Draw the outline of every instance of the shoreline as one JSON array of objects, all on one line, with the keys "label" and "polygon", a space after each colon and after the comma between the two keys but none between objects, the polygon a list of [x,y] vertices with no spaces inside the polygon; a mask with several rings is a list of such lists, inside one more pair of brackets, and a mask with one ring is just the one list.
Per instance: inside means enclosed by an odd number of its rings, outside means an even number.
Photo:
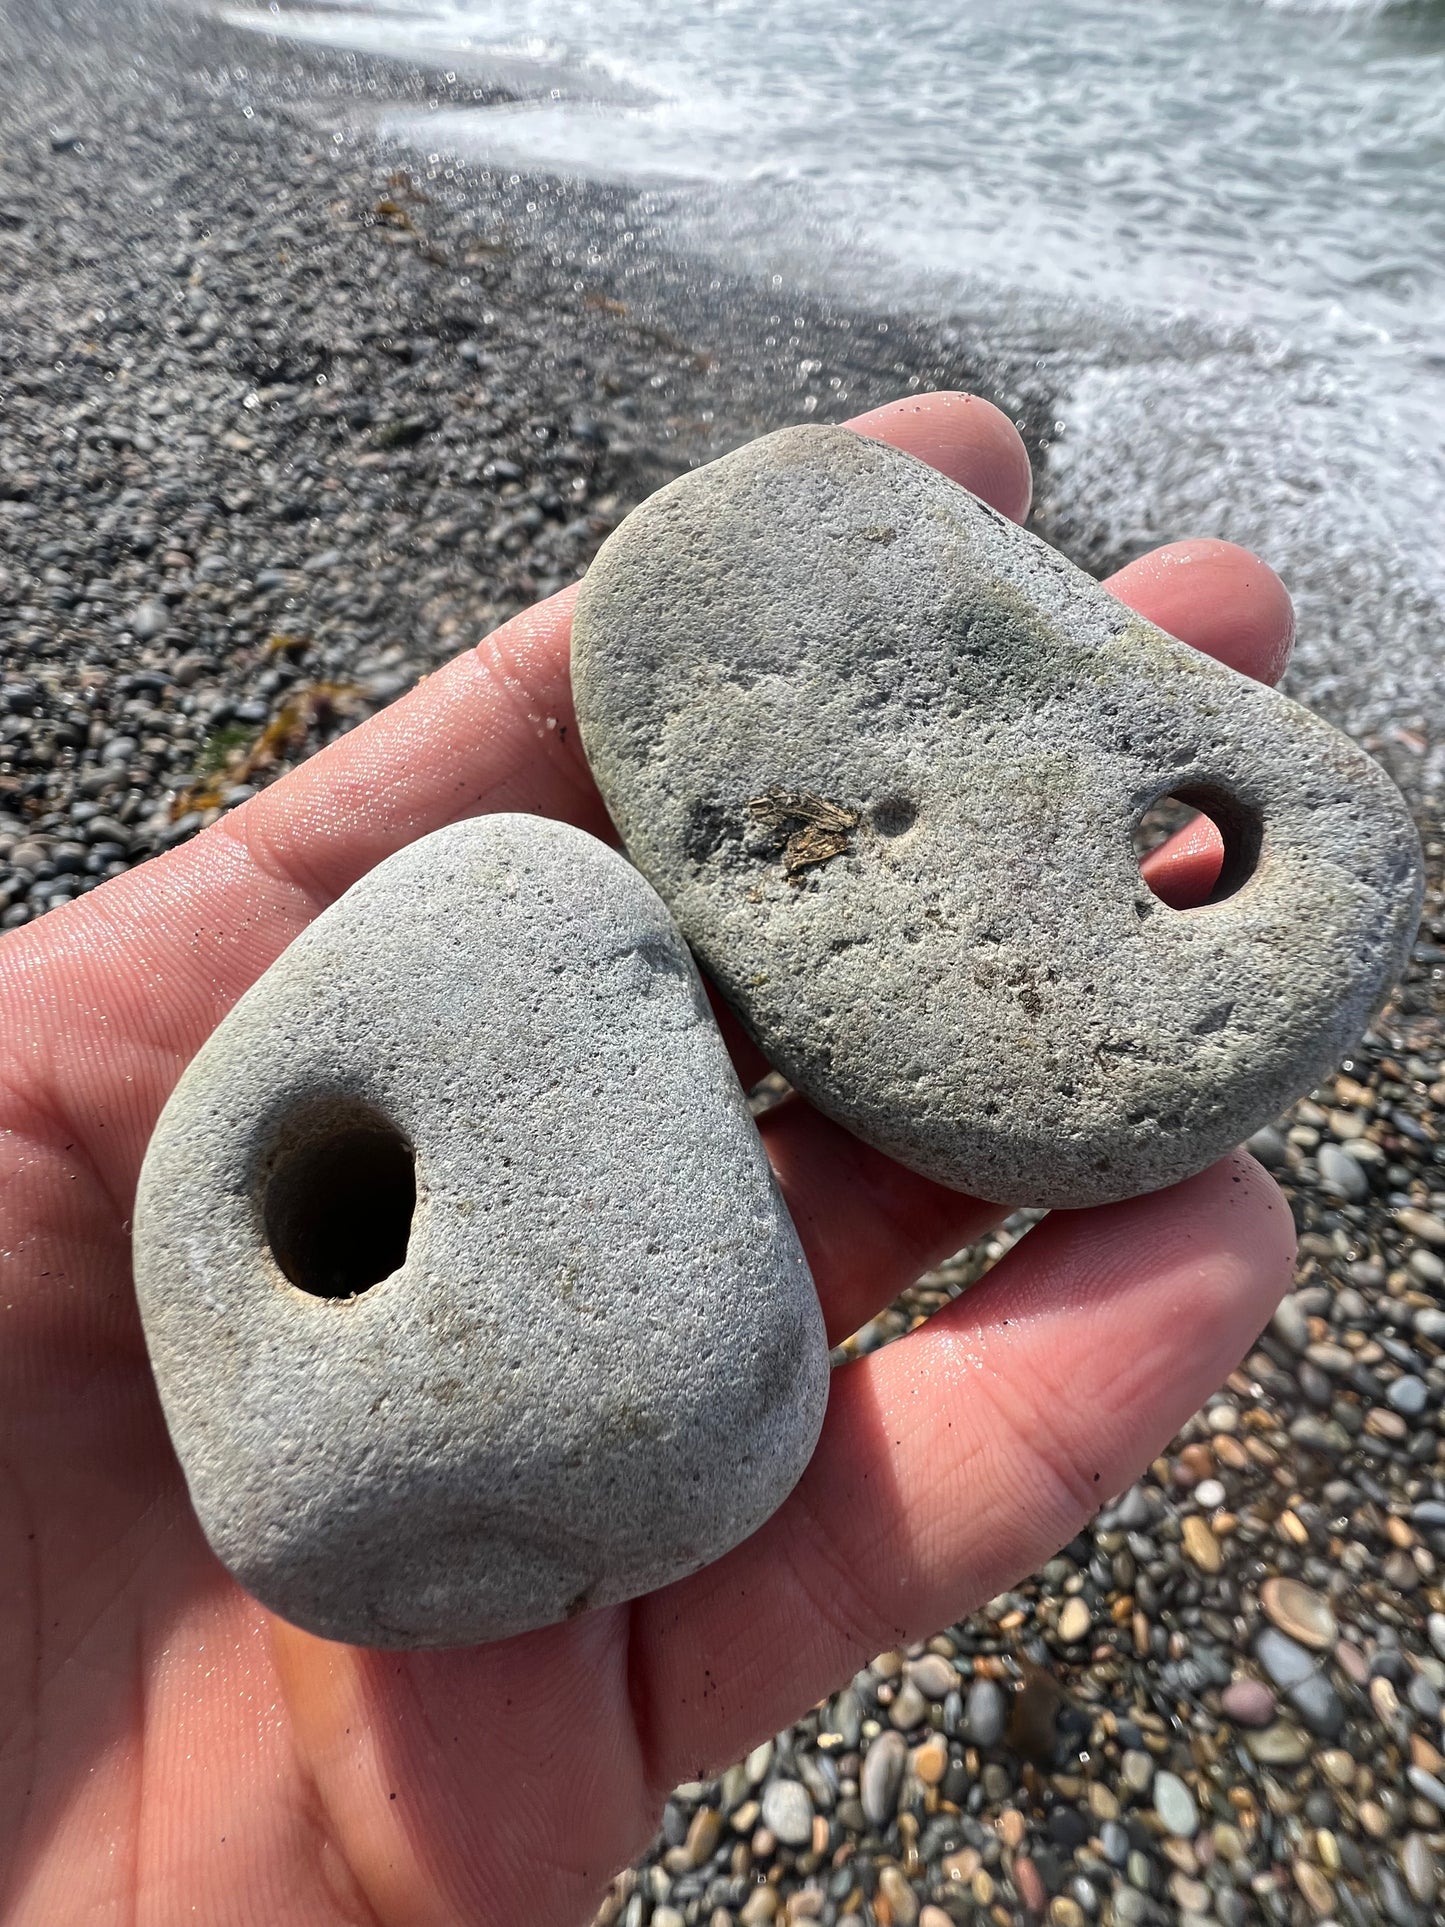
[{"label": "shoreline", "polygon": [[[683,468],[784,421],[841,419],[916,385],[974,387],[1007,407],[1041,463],[1054,415],[1044,374],[939,325],[775,293],[726,275],[699,289],[694,265],[624,234],[633,199],[623,191],[440,170],[332,132],[367,106],[370,79],[421,109],[472,90],[417,69],[264,42],[200,19],[64,0],[23,15],[11,51],[11,143],[0,174],[0,921],[11,929],[191,834],[531,600],[574,577],[633,502]],[[675,1792],[650,1855],[616,1882],[599,1918],[626,1927],[765,1927],[770,1921],[961,1927],[1047,1916],[1053,1927],[1243,1927],[1246,1921],[1429,1924],[1445,1866],[1445,1775],[1445,1037],[1445,858],[1435,804],[1414,783],[1429,854],[1430,901],[1408,980],[1334,1079],[1251,1143],[1283,1183],[1303,1239],[1294,1292],[1249,1359],[1139,1480],[1037,1575],[919,1647],[879,1656],[822,1707],[721,1776]],[[974,1280],[1025,1227],[1019,1223],[930,1276],[847,1344],[849,1356],[891,1341]],[[1332,1643],[1301,1656],[1269,1581],[1293,1578],[1329,1616]],[[768,1823],[808,1807],[792,1842]],[[1396,774],[1420,777],[1421,759],[1401,749]]]}]

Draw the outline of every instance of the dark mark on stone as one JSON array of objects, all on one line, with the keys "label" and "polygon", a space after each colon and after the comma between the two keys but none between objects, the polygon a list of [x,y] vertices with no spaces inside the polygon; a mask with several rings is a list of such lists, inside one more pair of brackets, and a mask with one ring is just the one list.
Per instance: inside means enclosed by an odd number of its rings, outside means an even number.
[{"label": "dark mark on stone", "polygon": [[782,852],[785,871],[791,881],[807,869],[823,865],[848,851],[850,837],[860,820],[859,813],[808,792],[792,792],[776,786],[748,803],[748,812],[755,822],[787,838]]}]

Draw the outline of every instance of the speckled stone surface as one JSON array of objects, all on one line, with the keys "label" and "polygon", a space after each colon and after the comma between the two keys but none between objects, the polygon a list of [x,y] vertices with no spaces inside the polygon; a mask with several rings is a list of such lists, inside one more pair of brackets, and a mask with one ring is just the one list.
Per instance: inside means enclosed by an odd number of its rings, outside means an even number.
[{"label": "speckled stone surface", "polygon": [[[1087,1205],[1166,1185],[1222,1155],[1331,1070],[1399,971],[1420,912],[1420,848],[1404,802],[1380,769],[1344,737],[1291,701],[1196,653],[1135,616],[1062,557],[923,464],[840,428],[789,428],[677,481],[635,510],[599,553],[576,605],[572,672],[586,752],[630,854],[671,907],[695,951],[777,1067],[819,1107],[901,1161],[949,1185],[1010,1204]],[[1146,806],[1171,793],[1207,810],[1227,833],[1223,899],[1184,913],[1165,907],[1141,881],[1130,837]]]},{"label": "speckled stone surface", "polygon": [[184,1074],[158,1125],[139,1181],[134,1265],[147,1338],[170,1428],[207,1538],[238,1580],[279,1614],[318,1633],[370,1645],[464,1644],[500,1637],[659,1586],[709,1561],[754,1530],[789,1492],[813,1451],[826,1398],[827,1350],[815,1289],[689,955],[655,893],[620,857],[577,829],[522,816],[488,816],[426,837],[379,866],[309,927],[227,1017]]}]

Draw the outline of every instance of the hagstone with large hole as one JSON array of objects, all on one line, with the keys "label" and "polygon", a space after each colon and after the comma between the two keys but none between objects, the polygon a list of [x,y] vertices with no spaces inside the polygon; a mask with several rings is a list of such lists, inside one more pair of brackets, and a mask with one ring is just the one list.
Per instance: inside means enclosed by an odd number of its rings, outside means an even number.
[{"label": "hagstone with large hole", "polygon": [[812,1454],[826,1398],[827,1360],[821,1313],[805,1261],[686,947],[653,890],[617,855],[576,829],[521,816],[491,816],[438,831],[382,863],[303,933],[225,1019],[182,1077],[158,1124],[142,1170],[135,1220],[135,1280],[164,1409],[203,1529],[224,1563],[263,1603],[308,1630],[372,1646],[462,1644],[501,1637],[666,1584],[745,1538],[783,1500]]},{"label": "hagstone with large hole", "polygon": [[[920,461],[840,428],[786,429],[673,483],[633,512],[598,554],[575,609],[572,674],[586,753],[631,857],[662,893],[698,956],[775,1065],[820,1108],[916,1171],[994,1201],[1050,1206],[1095,1204],[1169,1184],[1224,1154],[1332,1069],[1398,973],[1419,918],[1419,845],[1403,799],[1370,757],[1294,702],[1197,653],[1137,616],[1061,556]],[[1206,811],[1223,830],[1227,854],[1214,901],[1186,912],[1167,908],[1142,881],[1131,838],[1148,806],[1169,794]]]}]

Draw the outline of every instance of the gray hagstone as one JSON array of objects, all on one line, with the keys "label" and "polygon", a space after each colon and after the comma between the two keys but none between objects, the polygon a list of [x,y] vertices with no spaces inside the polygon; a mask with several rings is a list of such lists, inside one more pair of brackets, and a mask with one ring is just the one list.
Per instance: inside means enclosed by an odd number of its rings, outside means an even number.
[{"label": "gray hagstone", "polygon": [[[1135,615],[1057,553],[921,462],[839,427],[781,431],[669,485],[638,508],[604,546],[580,590],[573,627],[573,681],[587,755],[631,856],[667,900],[695,952],[776,1066],[818,1106],[872,1144],[940,1182],[1013,1205],[1087,1205],[1158,1187],[1192,1173],[1268,1123],[1337,1064],[1406,958],[1421,903],[1420,847],[1404,801],[1372,759],[1299,705],[1188,648]],[[1170,794],[1209,812],[1227,839],[1219,900],[1185,913],[1168,908],[1141,881],[1131,835],[1150,804]]]},{"label": "gray hagstone", "polygon": [[658,897],[621,857],[570,826],[507,814],[461,823],[414,843],[373,870],[304,932],[226,1018],[183,1075],[157,1126],[139,1180],[134,1268],[147,1339],[169,1426],[206,1536],[238,1581],[283,1617],[322,1635],[372,1646],[457,1645],[495,1639],[656,1588],[706,1563],[754,1531],[788,1494],[812,1454],[827,1397],[827,1342],[809,1271],[688,952]]}]

